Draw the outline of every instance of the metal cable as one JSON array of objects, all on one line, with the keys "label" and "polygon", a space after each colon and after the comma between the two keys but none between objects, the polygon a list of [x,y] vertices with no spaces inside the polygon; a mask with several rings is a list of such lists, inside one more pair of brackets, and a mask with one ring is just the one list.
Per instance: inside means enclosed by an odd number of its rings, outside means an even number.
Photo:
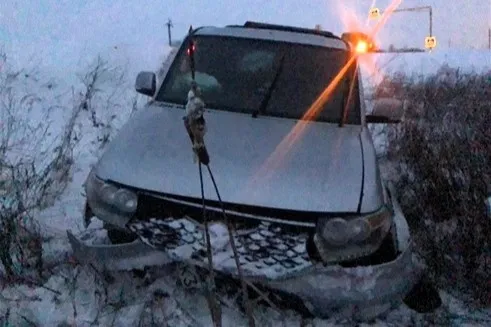
[{"label": "metal cable", "polygon": [[[196,154],[199,159],[199,169],[201,193],[202,198],[203,218],[206,242],[209,273],[208,290],[208,299],[213,322],[216,327],[221,327],[222,323],[220,309],[216,300],[216,289],[213,265],[213,257],[208,222],[206,215],[206,208],[204,192],[204,188],[201,157],[197,152]],[[244,306],[248,317],[250,327],[255,327],[247,291],[247,287],[244,281],[239,258],[234,239],[233,227],[226,214],[217,185],[207,161],[205,165],[206,165],[211,178],[221,206],[223,215],[228,228],[230,242],[234,255],[235,262],[237,267],[238,273],[242,286]],[[195,76],[194,43],[191,37],[193,30],[190,26],[189,33],[189,51],[191,75],[194,86],[195,84]]]},{"label": "metal cable", "polygon": [[248,296],[247,286],[245,282],[244,278],[240,264],[240,260],[234,238],[235,233],[233,224],[226,214],[223,202],[220,195],[214,176],[209,165],[206,165],[216,192],[221,208],[224,219],[227,225],[229,236],[231,246],[233,251],[235,262],[237,269],[242,288],[243,296],[243,304],[247,314],[249,322],[249,327],[255,327],[255,324],[250,303]]},{"label": "metal cable", "polygon": [[208,283],[207,281],[208,296],[207,296],[211,313],[213,324],[214,322],[215,327],[221,327],[221,316],[219,310],[218,304],[216,300],[216,289],[214,272],[213,265],[213,256],[211,248],[211,242],[210,238],[208,222],[206,213],[206,209],[204,191],[203,175],[202,170],[202,164],[200,160],[199,165],[200,187],[201,187],[202,205],[203,219],[205,231],[205,238],[206,242],[209,274]]}]

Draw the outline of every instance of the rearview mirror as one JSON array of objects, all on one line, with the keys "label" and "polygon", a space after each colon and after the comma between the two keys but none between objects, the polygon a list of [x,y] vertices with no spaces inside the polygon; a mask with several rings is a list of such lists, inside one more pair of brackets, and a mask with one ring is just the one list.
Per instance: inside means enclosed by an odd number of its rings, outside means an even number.
[{"label": "rearview mirror", "polygon": [[407,106],[407,100],[402,100],[391,98],[380,98],[373,101],[373,108],[372,113],[366,116],[367,123],[399,123],[403,117],[405,109]]},{"label": "rearview mirror", "polygon": [[137,92],[148,96],[152,96],[155,94],[156,88],[156,75],[152,72],[148,72],[142,71],[137,75],[135,84],[135,88]]}]

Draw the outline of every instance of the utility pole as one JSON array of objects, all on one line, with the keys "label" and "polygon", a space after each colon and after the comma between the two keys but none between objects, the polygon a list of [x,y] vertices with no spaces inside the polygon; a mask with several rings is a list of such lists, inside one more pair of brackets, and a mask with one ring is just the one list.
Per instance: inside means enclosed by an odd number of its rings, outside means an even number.
[{"label": "utility pole", "polygon": [[433,15],[432,8],[433,7],[429,6],[429,35],[430,37],[433,36]]},{"label": "utility pole", "polygon": [[171,34],[171,29],[173,26],[171,19],[169,18],[167,23],[166,24],[168,31],[168,39],[169,45],[170,47],[172,43]]},{"label": "utility pole", "polygon": [[489,28],[488,31],[488,49],[490,49],[491,51],[491,28]]}]

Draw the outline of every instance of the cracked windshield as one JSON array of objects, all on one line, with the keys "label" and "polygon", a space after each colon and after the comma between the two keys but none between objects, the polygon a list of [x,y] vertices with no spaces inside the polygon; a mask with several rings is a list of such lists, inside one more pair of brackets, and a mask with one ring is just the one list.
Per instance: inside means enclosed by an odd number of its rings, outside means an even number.
[{"label": "cracked windshield", "polygon": [[[348,59],[349,53],[343,50],[309,45],[226,37],[196,36],[194,42],[195,80],[202,90],[203,98],[208,108],[263,115],[300,119],[342,68]],[[157,101],[163,101],[183,104],[190,87],[192,79],[189,51],[184,47],[178,54],[157,97]],[[347,102],[351,80],[354,76],[353,72],[348,72],[339,84],[316,118],[319,121],[338,123],[342,114],[343,104]],[[358,101],[350,101],[351,105],[347,119],[347,124],[358,124],[360,120]]]}]

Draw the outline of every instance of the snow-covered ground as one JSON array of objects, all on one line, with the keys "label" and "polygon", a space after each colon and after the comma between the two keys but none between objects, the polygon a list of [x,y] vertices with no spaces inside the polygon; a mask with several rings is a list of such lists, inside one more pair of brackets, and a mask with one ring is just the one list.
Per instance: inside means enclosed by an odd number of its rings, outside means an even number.
[{"label": "snow-covered ground", "polygon": [[[136,277],[130,271],[115,272],[105,275],[89,267],[82,267],[68,261],[70,250],[65,232],[68,228],[76,232],[83,230],[82,213],[84,201],[82,183],[101,152],[101,143],[97,141],[102,129],[91,126],[90,114],[83,111],[77,121],[77,130],[81,138],[76,148],[74,168],[72,178],[66,190],[54,205],[41,212],[36,216],[47,239],[43,246],[44,260],[52,272],[47,282],[43,285],[10,287],[3,285],[0,294],[0,322],[9,320],[13,326],[137,326],[140,321],[144,321],[143,326],[151,326],[153,318],[156,325],[181,326],[211,326],[206,299],[177,285],[176,271],[170,268],[153,269],[151,275],[144,278]],[[97,87],[103,91],[99,100],[107,100],[106,104],[95,104],[105,121],[113,121],[109,132],[113,136],[117,129],[130,117],[132,104],[135,94],[133,86],[136,73],[140,70],[156,70],[169,50],[166,46],[144,48],[122,44],[112,45],[98,52],[115,69],[109,69],[101,78]],[[91,53],[78,62],[79,66],[64,67],[53,62],[38,67],[37,81],[26,77],[30,84],[26,85],[21,78],[17,89],[40,96],[33,106],[33,113],[28,116],[34,123],[45,123],[43,113],[48,106],[54,108],[50,114],[53,137],[57,134],[69,116],[65,109],[72,107],[83,87],[77,78],[75,72],[85,73],[87,65],[94,63],[96,53]],[[383,73],[402,71],[411,74],[426,75],[434,72],[444,64],[465,70],[474,69],[478,71],[491,69],[491,57],[487,51],[435,51],[431,53],[403,54],[378,54],[376,60]],[[444,307],[432,315],[419,315],[402,306],[374,322],[359,326],[411,326],[421,324],[424,319],[433,319],[436,324],[484,326],[491,322],[491,313],[471,312],[461,303],[443,292]],[[277,312],[262,307],[255,309],[262,326],[297,326],[301,324],[300,317],[291,312]],[[235,308],[224,309],[224,326],[245,326],[248,322]],[[316,319],[310,322],[311,326],[345,326],[353,323],[333,318],[329,320]],[[120,81],[118,67],[124,69],[126,75]],[[369,86],[373,81],[367,73],[365,84]],[[46,89],[47,83],[53,85]],[[111,120],[114,114],[117,120]]]}]

